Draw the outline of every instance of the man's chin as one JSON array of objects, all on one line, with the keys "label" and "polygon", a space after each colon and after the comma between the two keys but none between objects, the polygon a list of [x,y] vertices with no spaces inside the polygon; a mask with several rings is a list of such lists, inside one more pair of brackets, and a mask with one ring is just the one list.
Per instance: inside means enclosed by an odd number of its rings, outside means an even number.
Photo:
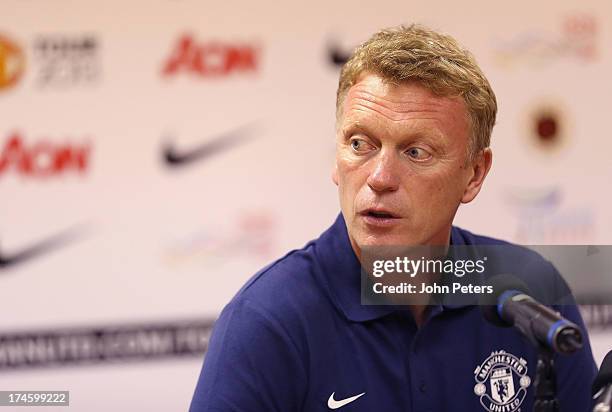
[{"label": "man's chin", "polygon": [[408,246],[417,245],[415,239],[410,239],[405,236],[397,235],[392,233],[382,234],[373,234],[365,234],[357,239],[357,243],[361,248],[366,247],[373,247],[396,246]]}]

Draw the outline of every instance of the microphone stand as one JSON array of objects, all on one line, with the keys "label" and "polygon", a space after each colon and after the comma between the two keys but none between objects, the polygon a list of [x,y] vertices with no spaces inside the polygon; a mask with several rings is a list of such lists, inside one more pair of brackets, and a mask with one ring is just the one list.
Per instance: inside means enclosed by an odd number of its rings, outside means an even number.
[{"label": "microphone stand", "polygon": [[556,374],[554,364],[553,351],[539,344],[539,351],[536,376],[534,385],[536,390],[533,412],[559,412],[559,402],[556,396]]}]

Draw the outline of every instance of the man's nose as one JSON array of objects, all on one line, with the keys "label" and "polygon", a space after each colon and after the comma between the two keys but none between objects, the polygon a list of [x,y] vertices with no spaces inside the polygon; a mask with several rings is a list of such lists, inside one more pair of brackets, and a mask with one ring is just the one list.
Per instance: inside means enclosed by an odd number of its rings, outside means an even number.
[{"label": "man's nose", "polygon": [[399,163],[400,159],[397,159],[396,154],[392,152],[381,151],[377,157],[373,159],[374,163],[373,168],[367,179],[367,184],[373,191],[377,192],[394,191],[398,189],[399,185],[399,180],[400,167]]}]

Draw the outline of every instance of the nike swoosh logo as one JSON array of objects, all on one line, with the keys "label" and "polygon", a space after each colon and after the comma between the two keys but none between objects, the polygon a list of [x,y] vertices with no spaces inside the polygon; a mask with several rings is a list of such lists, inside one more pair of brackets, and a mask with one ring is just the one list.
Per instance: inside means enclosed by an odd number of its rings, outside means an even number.
[{"label": "nike swoosh logo", "polygon": [[55,235],[51,236],[25,247],[22,247],[21,250],[7,254],[0,250],[0,270],[8,269],[24,263],[65,245],[70,242],[74,241],[81,229],[81,227],[76,227],[61,232]]},{"label": "nike swoosh logo", "polygon": [[170,143],[166,144],[162,151],[162,156],[166,165],[173,167],[185,166],[200,160],[202,160],[227,150],[237,145],[245,142],[253,137],[253,126],[246,126],[234,131],[219,135],[214,138],[191,149],[179,151],[175,148],[174,144]]},{"label": "nike swoosh logo", "polygon": [[333,410],[336,409],[340,408],[356,400],[365,394],[365,392],[362,393],[339,401],[334,400],[335,391],[330,396],[328,400],[328,408]]},{"label": "nike swoosh logo", "polygon": [[342,66],[350,59],[352,52],[344,50],[335,44],[328,47],[328,54],[330,62],[331,63],[336,66]]}]

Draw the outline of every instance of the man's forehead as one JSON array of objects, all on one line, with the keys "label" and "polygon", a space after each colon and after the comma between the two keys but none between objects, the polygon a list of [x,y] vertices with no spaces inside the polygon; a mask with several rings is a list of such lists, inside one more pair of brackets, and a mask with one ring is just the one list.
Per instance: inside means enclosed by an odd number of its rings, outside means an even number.
[{"label": "man's forehead", "polygon": [[456,122],[469,122],[466,105],[462,97],[444,97],[436,95],[420,83],[415,81],[405,82],[398,84],[389,82],[376,75],[361,76],[359,81],[349,89],[343,104],[343,124],[354,123],[364,117],[371,115],[380,116],[394,122],[400,122],[417,118],[435,120],[442,120],[442,118]]},{"label": "man's forehead", "polygon": [[460,96],[449,97],[436,95],[419,81],[411,80],[399,83],[390,81],[374,74],[366,74],[359,77],[358,81],[348,90],[344,103],[350,105],[364,105],[368,107],[380,106],[398,113],[417,111],[439,110],[439,108],[465,110],[465,102]]}]

